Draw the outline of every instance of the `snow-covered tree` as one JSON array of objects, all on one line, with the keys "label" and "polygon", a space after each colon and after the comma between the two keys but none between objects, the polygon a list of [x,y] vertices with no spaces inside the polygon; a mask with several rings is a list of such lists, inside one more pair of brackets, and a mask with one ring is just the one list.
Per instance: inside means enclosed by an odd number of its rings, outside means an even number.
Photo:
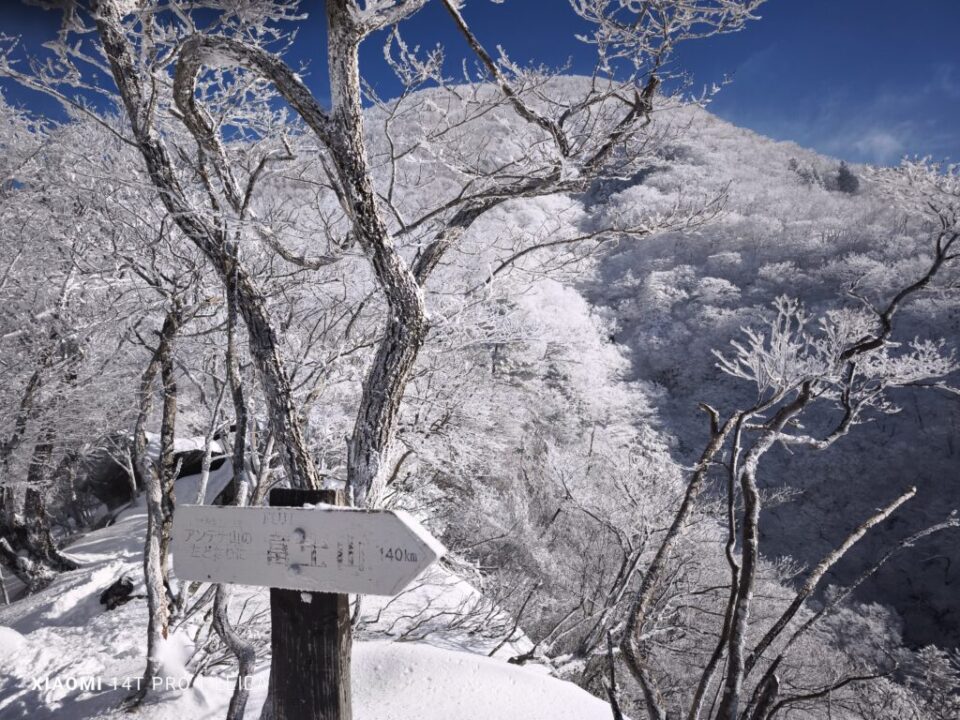
[{"label": "snow-covered tree", "polygon": [[[659,585],[667,571],[669,559],[714,463],[721,463],[727,475],[728,535],[726,554],[730,569],[730,591],[719,641],[701,676],[688,712],[698,718],[720,661],[725,658],[725,675],[715,717],[732,720],[744,710],[750,717],[769,718],[795,702],[814,698],[802,695],[784,697],[778,670],[782,655],[769,665],[750,698],[745,698],[745,682],[778,637],[786,629],[827,572],[868,531],[916,494],[913,487],[858,527],[812,569],[791,603],[750,650],[748,633],[760,559],[760,514],[762,499],[757,479],[761,460],[775,444],[821,450],[831,446],[874,413],[896,413],[899,409],[888,399],[892,388],[929,385],[938,386],[958,368],[954,353],[940,341],[899,342],[893,339],[894,320],[902,306],[946,274],[947,279],[960,256],[956,176],[938,174],[936,167],[907,167],[902,172],[922,183],[936,223],[924,272],[876,306],[862,293],[855,294],[865,307],[829,311],[814,330],[800,303],[783,297],[776,301],[774,315],[763,330],[744,328],[745,341],[734,341],[732,357],[717,353],[720,370],[755,385],[754,404],[724,418],[710,406],[703,406],[710,418],[711,436],[695,468],[671,526],[648,567],[632,603],[621,644],[625,661],[641,688],[651,720],[663,719],[668,711],[643,649],[644,632]],[[836,417],[826,423],[827,430],[815,436],[805,431],[802,421],[807,414],[832,410]],[[832,684],[838,689],[852,681],[845,678]],[[955,519],[937,528],[957,526]],[[823,688],[825,696],[833,686]]]}]

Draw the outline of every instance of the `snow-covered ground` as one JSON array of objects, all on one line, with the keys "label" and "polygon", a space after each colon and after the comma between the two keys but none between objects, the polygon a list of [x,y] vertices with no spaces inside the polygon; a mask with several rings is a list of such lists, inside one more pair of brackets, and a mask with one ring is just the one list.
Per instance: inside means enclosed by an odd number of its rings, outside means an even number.
[{"label": "snow-covered ground", "polygon": [[[524,638],[506,645],[492,658],[486,656],[499,642],[478,632],[462,617],[489,618],[497,613],[472,586],[443,569],[433,569],[417,580],[410,591],[393,599],[367,598],[363,604],[363,621],[353,656],[354,716],[360,720],[589,720],[610,718],[610,706],[575,686],[551,677],[543,666],[507,664],[506,658],[528,647]],[[137,504],[121,513],[114,524],[83,536],[65,550],[83,564],[79,570],[64,574],[43,591],[0,609],[0,718],[75,720],[130,716],[118,707],[142,673],[145,653],[146,602],[141,596],[109,612],[99,602],[99,594],[125,573],[138,584],[133,594],[142,596],[142,546],[146,523],[145,507]],[[189,622],[172,634],[163,651],[163,673],[171,685],[154,693],[136,715],[149,720],[223,718],[231,695],[235,665],[219,674],[193,677],[200,657],[194,650],[207,641],[200,624]],[[263,589],[236,587],[230,616],[246,618],[240,625],[251,632],[267,630],[266,595]],[[266,693],[270,659],[260,655],[246,715],[257,719]],[[208,498],[215,496],[228,476],[229,463],[211,475]],[[177,496],[184,501],[197,493],[196,476],[178,481]],[[462,619],[451,626],[453,616]]]}]

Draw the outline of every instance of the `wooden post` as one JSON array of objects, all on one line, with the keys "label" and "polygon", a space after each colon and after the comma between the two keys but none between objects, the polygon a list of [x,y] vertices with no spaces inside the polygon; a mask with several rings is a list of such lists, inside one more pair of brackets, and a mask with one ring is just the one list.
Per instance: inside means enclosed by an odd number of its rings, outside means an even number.
[{"label": "wooden post", "polygon": [[[350,663],[352,638],[348,594],[312,593],[271,587],[272,657],[270,684],[274,720],[352,720]],[[328,490],[300,490],[276,488],[270,491],[269,506],[301,507],[309,503],[344,504],[342,492]]]}]

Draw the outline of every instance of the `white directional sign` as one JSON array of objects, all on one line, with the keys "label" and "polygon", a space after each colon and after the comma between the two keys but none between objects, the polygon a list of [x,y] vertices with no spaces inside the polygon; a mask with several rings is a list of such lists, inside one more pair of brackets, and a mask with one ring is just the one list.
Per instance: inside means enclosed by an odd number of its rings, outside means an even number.
[{"label": "white directional sign", "polygon": [[445,552],[445,548],[414,519],[402,511],[368,510],[330,506],[306,508],[290,507],[262,507],[248,508],[185,505],[176,509],[173,528],[172,550],[175,573],[179,579],[265,586],[317,592],[395,595]]}]

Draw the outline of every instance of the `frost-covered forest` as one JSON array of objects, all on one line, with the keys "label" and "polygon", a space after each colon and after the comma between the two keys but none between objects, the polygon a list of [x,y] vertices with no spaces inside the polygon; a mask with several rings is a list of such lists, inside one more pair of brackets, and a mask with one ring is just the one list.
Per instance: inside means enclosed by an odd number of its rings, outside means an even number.
[{"label": "frost-covered forest", "polygon": [[[328,94],[321,98],[284,59],[303,16],[288,0],[45,0],[61,28],[32,61],[14,38],[1,38],[0,75],[59,104],[68,119],[54,120],[0,96],[0,718],[273,718],[269,591],[178,579],[170,532],[179,505],[263,506],[272,487],[340,490],[347,505],[407,510],[445,544],[447,555],[395,598],[350,597],[354,717],[364,720],[425,718],[948,719],[960,717],[960,447],[960,361],[960,174],[954,167],[914,158],[892,168],[850,164],[718,120],[672,60],[676,46],[739,30],[756,21],[763,0],[570,0],[571,9],[592,31],[576,40],[596,51],[593,75],[519,65],[470,26],[477,3],[436,0],[472,56],[460,64],[404,40],[404,25],[427,0],[327,0]],[[400,90],[384,98],[365,79],[359,44],[378,43]]]}]

